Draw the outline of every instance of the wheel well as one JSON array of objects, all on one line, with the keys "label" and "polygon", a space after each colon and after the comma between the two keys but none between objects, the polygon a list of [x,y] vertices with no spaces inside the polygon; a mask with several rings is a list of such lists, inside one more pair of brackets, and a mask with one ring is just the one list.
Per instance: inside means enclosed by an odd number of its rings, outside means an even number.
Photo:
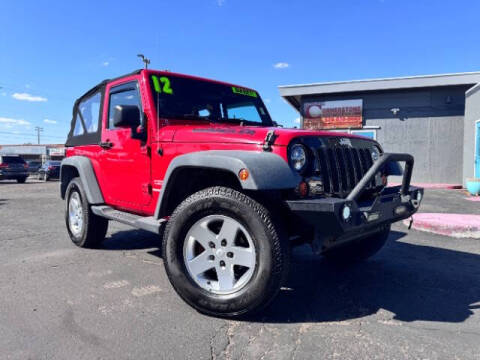
[{"label": "wheel well", "polygon": [[169,216],[182,201],[192,194],[203,189],[215,186],[222,186],[229,187],[236,190],[241,190],[241,186],[237,177],[231,172],[224,170],[208,168],[183,167],[173,172],[169,179],[162,203],[161,216]]},{"label": "wheel well", "polygon": [[61,198],[64,199],[65,197],[66,190],[69,184],[72,179],[79,176],[79,173],[76,167],[68,165],[63,165],[61,168],[61,173],[60,178],[61,184],[60,188],[61,194]]}]

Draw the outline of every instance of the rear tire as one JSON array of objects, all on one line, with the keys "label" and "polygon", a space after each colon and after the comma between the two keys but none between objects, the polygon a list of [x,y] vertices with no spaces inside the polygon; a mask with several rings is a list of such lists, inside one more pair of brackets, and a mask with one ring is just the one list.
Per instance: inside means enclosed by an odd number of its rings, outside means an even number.
[{"label": "rear tire", "polygon": [[368,237],[356,240],[351,243],[335,248],[324,253],[324,255],[328,261],[342,265],[346,265],[363,261],[376,254],[385,244],[388,238],[390,231],[390,225],[389,225],[382,228],[379,232]]},{"label": "rear tire", "polygon": [[[270,213],[264,206],[242,193],[226,187],[212,187],[193,194],[180,204],[169,219],[165,231],[163,245],[163,255],[166,271],[170,281],[177,293],[191,306],[203,314],[230,318],[257,312],[269,304],[277,294],[288,272],[289,253],[287,240],[279,224],[275,224]],[[193,264],[197,259],[203,262],[196,272]]]},{"label": "rear tire", "polygon": [[23,178],[19,178],[15,179],[17,180],[17,183],[25,183],[27,178],[28,177],[21,177]]},{"label": "rear tire", "polygon": [[66,191],[66,199],[65,220],[68,233],[73,243],[79,247],[88,248],[95,248],[99,246],[104,239],[108,229],[108,220],[94,214],[91,210],[86,197],[80,178],[76,177],[69,184]]}]

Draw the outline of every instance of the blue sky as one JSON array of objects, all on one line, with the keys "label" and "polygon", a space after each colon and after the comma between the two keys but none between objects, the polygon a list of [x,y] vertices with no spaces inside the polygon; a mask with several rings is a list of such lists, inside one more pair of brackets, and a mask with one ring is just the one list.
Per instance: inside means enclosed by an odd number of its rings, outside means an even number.
[{"label": "blue sky", "polygon": [[294,126],[298,114],[279,97],[277,85],[383,77],[473,71],[480,70],[480,56],[478,19],[480,1],[424,1],[392,0],[334,1],[188,0],[154,1],[41,1],[1,0],[0,8],[0,144],[36,142],[35,126],[43,126],[42,143],[63,143],[69,128],[72,104],[76,98],[101,80],[126,73],[142,66],[135,54],[144,53],[152,60],[151,67],[213,78],[252,87],[260,92],[274,120],[286,126]]}]

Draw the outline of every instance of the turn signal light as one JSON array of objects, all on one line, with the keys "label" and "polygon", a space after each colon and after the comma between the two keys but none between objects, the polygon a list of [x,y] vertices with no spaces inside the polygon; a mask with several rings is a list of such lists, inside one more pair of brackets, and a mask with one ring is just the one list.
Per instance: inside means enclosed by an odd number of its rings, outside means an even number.
[{"label": "turn signal light", "polygon": [[305,197],[308,195],[309,187],[308,189],[308,184],[306,182],[302,181],[298,186],[298,192],[301,197]]},{"label": "turn signal light", "polygon": [[386,175],[382,175],[382,184],[384,187],[388,185],[388,177]]},{"label": "turn signal light", "polygon": [[239,171],[238,176],[241,181],[243,181],[247,180],[249,176],[249,172],[248,170],[244,168]]}]

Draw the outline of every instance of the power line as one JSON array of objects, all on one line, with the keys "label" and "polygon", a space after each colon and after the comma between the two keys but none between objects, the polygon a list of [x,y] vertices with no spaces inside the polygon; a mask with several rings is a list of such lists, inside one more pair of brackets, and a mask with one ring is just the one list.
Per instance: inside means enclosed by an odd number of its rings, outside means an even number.
[{"label": "power line", "polygon": [[[0,131],[0,134],[2,134],[14,136],[19,136],[36,137],[36,134],[27,133],[19,132],[14,132]],[[55,135],[42,135],[42,138],[49,138],[66,139],[67,135],[63,136]]]}]

